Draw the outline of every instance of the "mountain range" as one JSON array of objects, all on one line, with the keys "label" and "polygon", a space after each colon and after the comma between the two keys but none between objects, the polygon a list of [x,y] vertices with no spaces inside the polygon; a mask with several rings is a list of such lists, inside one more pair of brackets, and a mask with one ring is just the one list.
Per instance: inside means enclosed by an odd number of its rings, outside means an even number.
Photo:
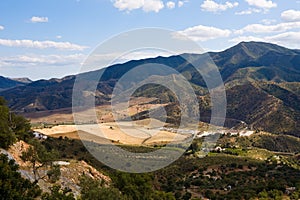
[{"label": "mountain range", "polygon": [[[225,84],[227,97],[227,117],[244,121],[254,129],[268,131],[274,133],[300,136],[300,50],[296,50],[290,49],[273,44],[260,42],[242,42],[222,52],[209,52],[207,53],[219,69],[222,77]],[[16,80],[0,77],[0,95],[5,97],[12,110],[20,112],[33,112],[72,107],[72,93],[73,87],[76,77],[81,77],[87,81],[92,82],[98,81],[94,71],[81,74],[58,79],[31,81],[23,79]],[[191,83],[199,98],[200,106],[200,111],[202,116],[209,116],[210,110],[210,97],[204,81],[200,74],[182,57],[191,56],[195,59],[202,59],[203,54],[185,54],[167,57],[160,57],[138,60],[134,60],[121,64],[116,64],[106,68],[100,81],[96,93],[96,104],[100,105],[108,103],[115,84],[126,72],[142,64],[154,63],[167,65],[181,73]],[[170,99],[172,95],[171,93],[158,86],[150,86],[136,91],[135,95],[149,97],[155,95],[161,98]]]}]

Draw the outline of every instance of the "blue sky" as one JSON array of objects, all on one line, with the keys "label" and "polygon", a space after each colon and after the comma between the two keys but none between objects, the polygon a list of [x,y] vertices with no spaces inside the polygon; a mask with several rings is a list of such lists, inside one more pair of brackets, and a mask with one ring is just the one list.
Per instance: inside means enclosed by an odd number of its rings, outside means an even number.
[{"label": "blue sky", "polygon": [[[183,0],[41,0],[0,0],[0,75],[8,77],[28,77],[34,80],[44,78],[62,77],[71,74],[75,74],[80,70],[80,65],[89,54],[102,42],[117,34],[136,28],[155,27],[171,29],[185,35],[195,41],[207,51],[216,51],[223,50],[242,41],[260,41],[271,42],[291,48],[300,48],[300,1],[286,0]],[[150,54],[140,55],[141,58]]]}]

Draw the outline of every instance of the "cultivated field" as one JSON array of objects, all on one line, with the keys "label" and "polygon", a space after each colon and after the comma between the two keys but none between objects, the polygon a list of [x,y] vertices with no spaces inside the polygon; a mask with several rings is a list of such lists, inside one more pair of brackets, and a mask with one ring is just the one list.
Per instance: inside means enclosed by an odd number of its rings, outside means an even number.
[{"label": "cultivated field", "polygon": [[173,142],[171,141],[177,142],[181,141],[185,139],[191,135],[173,133],[168,131],[160,130],[161,126],[161,122],[155,120],[151,120],[148,119],[135,122],[113,122],[96,124],[72,125],[60,125],[50,128],[34,129],[34,131],[53,137],[65,137],[76,139],[80,139],[88,141],[93,141],[99,143],[106,143],[108,140],[117,143],[131,145],[149,145],[166,143]]}]

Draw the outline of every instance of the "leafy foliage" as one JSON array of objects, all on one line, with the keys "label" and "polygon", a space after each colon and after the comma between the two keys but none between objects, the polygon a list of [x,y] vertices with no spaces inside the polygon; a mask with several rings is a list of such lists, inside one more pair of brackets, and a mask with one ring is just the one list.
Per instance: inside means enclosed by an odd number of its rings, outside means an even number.
[{"label": "leafy foliage", "polygon": [[41,191],[39,188],[36,184],[32,183],[28,180],[21,177],[21,175],[18,171],[17,173],[18,167],[13,160],[9,160],[6,155],[2,154],[0,154],[0,199],[3,200],[32,200],[41,195]]},{"label": "leafy foliage", "polygon": [[[58,154],[59,153],[54,150],[48,152],[44,145],[41,144],[38,140],[34,139],[29,143],[33,146],[30,146],[27,150],[22,153],[21,159],[24,161],[28,161],[31,163],[31,167],[34,175],[35,181],[37,181],[41,179],[45,179],[48,175],[48,179],[52,182],[56,182],[58,179],[60,175],[60,171],[59,166],[53,165],[53,161],[57,160]],[[41,175],[39,171],[42,168],[48,170],[50,170],[45,174],[47,175]]]},{"label": "leafy foliage", "polygon": [[90,177],[82,175],[80,179],[81,195],[81,199],[84,200],[113,200],[118,199],[120,200],[125,199],[123,200],[128,199],[124,196],[123,196],[119,190],[115,188],[106,186],[104,182],[103,181],[95,180]]},{"label": "leafy foliage", "polygon": [[22,117],[11,112],[10,111],[6,104],[5,100],[1,97],[0,98],[0,142],[1,140],[0,147],[3,148],[7,148],[12,144],[18,139],[25,140],[23,141],[27,141],[32,137],[32,133],[30,129],[30,125],[29,121]]},{"label": "leafy foliage", "polygon": [[67,188],[62,189],[61,186],[57,185],[55,185],[50,188],[51,192],[52,193],[45,193],[43,194],[41,199],[44,200],[75,200],[73,193],[70,192],[72,191]]},{"label": "leafy foliage", "polygon": [[149,175],[145,174],[130,174],[126,173],[116,172],[115,176],[112,177],[115,185],[115,187],[119,188],[121,192],[129,196],[133,199],[141,199],[149,197],[151,197],[153,191],[151,183],[151,179]]},{"label": "leafy foliage", "polygon": [[16,137],[11,128],[9,120],[10,115],[9,110],[3,98],[0,98],[0,141],[1,139],[0,147],[4,148],[8,148],[16,139]]}]

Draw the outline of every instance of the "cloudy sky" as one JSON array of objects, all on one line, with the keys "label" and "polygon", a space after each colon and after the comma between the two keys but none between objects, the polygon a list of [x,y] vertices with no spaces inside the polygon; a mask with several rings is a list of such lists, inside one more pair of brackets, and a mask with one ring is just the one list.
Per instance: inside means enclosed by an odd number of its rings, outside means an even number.
[{"label": "cloudy sky", "polygon": [[[197,42],[203,48],[208,51],[216,51],[223,50],[242,41],[260,41],[271,42],[291,48],[300,48],[300,0],[192,0],[28,0],[24,1],[16,0],[0,0],[0,75],[10,77],[28,77],[34,80],[44,78],[61,77],[78,72],[81,64],[87,56],[96,48],[98,44],[120,33],[137,28],[154,27],[170,29],[178,32]],[[148,52],[144,54],[140,53],[140,57],[151,56]]]}]

